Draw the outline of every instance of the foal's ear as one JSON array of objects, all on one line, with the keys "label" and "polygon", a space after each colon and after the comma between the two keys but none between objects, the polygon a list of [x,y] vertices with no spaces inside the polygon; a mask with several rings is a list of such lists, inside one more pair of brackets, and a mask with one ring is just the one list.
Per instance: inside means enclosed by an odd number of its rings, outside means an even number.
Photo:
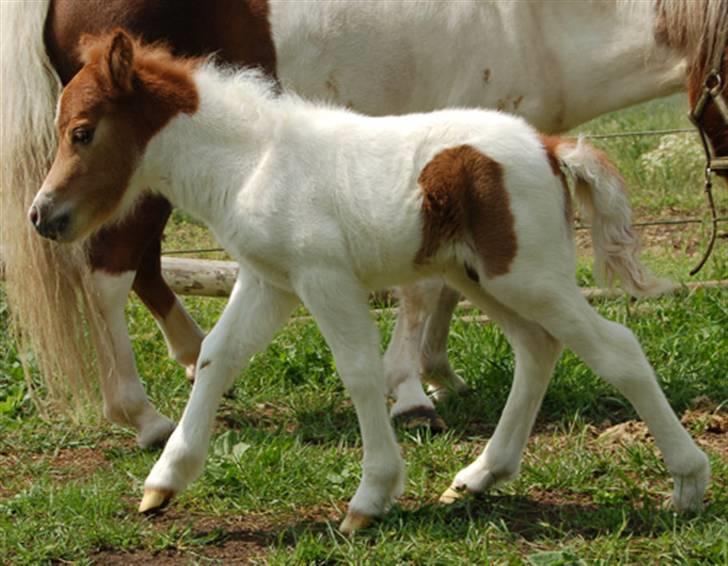
[{"label": "foal's ear", "polygon": [[132,91],[134,47],[131,39],[125,31],[119,29],[114,32],[106,54],[106,60],[108,67],[110,77],[114,85],[123,93],[128,93]]}]

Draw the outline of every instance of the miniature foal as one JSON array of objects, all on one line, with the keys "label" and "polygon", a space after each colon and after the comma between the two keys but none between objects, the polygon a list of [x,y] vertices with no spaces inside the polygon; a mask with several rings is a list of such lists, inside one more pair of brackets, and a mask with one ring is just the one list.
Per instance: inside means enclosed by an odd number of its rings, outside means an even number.
[{"label": "miniature foal", "polygon": [[203,343],[190,400],[177,427],[147,479],[140,511],[159,508],[201,474],[220,397],[254,353],[263,349],[300,299],[318,322],[356,409],[363,441],[363,476],[341,527],[344,532],[364,526],[384,512],[403,489],[404,467],[387,412],[386,390],[377,329],[368,311],[368,291],[437,275],[462,292],[502,326],[516,353],[515,380],[500,423],[482,455],[459,473],[441,499],[449,502],[465,491],[477,493],[517,474],[523,450],[563,343],[626,396],[649,426],[676,484],[672,500],[678,509],[699,509],[710,476],[709,463],[672,412],[636,339],[627,328],[599,317],[582,296],[575,281],[570,194],[561,167],[566,167],[576,179],[576,194],[590,215],[598,269],[637,296],[660,292],[661,284],[639,263],[621,178],[603,155],[583,144],[541,136],[520,119],[497,112],[457,110],[397,117],[371,118],[273,93],[272,85],[252,71],[229,72],[202,61],[175,59],[164,48],[143,46],[118,29],[110,35],[82,42],[83,68],[62,93],[57,124],[61,140],[57,157],[29,212],[39,233],[64,241],[79,239],[130,208],[146,187],[155,187],[175,205],[202,218],[242,268],[222,317]]}]

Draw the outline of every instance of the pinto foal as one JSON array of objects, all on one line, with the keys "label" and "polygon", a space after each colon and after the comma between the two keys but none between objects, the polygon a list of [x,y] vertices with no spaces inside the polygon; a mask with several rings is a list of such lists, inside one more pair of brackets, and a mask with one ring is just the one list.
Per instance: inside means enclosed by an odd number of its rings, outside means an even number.
[{"label": "pinto foal", "polygon": [[540,135],[520,119],[497,112],[457,110],[397,117],[371,118],[287,96],[275,97],[270,83],[252,71],[231,73],[201,61],[174,59],[166,49],[140,45],[121,31],[82,43],[83,68],[62,93],[58,117],[60,147],[52,167],[30,210],[31,219],[41,233],[68,242],[82,237],[128,209],[147,186],[156,188],[177,206],[202,218],[242,268],[223,316],[204,341],[190,400],[178,425],[146,481],[140,511],[159,508],[201,474],[220,397],[253,354],[265,347],[300,299],[318,322],[356,409],[363,439],[363,476],[341,528],[350,532],[384,513],[403,488],[404,466],[389,420],[378,332],[368,310],[368,291],[435,276],[443,277],[501,325],[516,353],[514,384],[496,431],[479,459],[460,471],[441,499],[449,502],[465,491],[477,493],[517,474],[524,447],[563,344],[568,346],[629,399],[652,432],[675,482],[673,501],[678,509],[699,509],[710,476],[709,463],[672,412],[636,339],[627,328],[601,318],[583,298],[576,283],[570,195],[560,166],[568,168],[576,180],[576,194],[590,215],[597,266],[609,278],[618,277],[626,289],[635,295],[659,292],[661,285],[639,262],[621,178],[603,155],[586,145]]}]

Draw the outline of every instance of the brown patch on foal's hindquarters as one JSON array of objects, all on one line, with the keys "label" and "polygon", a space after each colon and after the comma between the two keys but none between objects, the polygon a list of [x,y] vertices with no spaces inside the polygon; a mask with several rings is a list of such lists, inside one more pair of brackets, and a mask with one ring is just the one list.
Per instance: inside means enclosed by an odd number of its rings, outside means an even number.
[{"label": "brown patch on foal's hindquarters", "polygon": [[[562,184],[564,199],[564,212],[567,225],[570,230],[573,226],[574,216],[571,194],[565,174],[561,167],[560,161],[556,153],[556,149],[559,144],[562,144],[566,141],[556,136],[551,136],[542,134],[540,137],[543,145],[546,151],[546,155],[553,174],[559,178]],[[572,143],[570,140],[566,143]]]},{"label": "brown patch on foal's hindquarters", "polygon": [[423,196],[422,212],[424,221],[422,245],[415,258],[416,264],[423,264],[435,255],[442,245],[457,239],[462,239],[471,244],[481,259],[485,274],[489,277],[507,274],[517,251],[517,243],[509,196],[504,184],[502,165],[470,146],[463,145],[441,151],[423,169],[418,180]]}]

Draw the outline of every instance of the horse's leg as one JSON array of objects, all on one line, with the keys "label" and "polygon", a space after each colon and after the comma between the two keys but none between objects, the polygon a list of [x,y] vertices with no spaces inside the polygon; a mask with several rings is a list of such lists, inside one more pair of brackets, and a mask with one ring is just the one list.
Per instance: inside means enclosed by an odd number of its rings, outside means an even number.
[{"label": "horse's leg", "polygon": [[397,400],[391,410],[392,417],[407,427],[426,425],[436,431],[444,430],[446,425],[436,411],[433,402],[423,389],[421,379],[429,383],[436,399],[442,399],[452,392],[460,392],[467,389],[465,382],[452,370],[447,357],[447,339],[451,318],[460,296],[459,292],[448,287],[439,279],[427,279],[399,289],[400,304],[393,334],[384,358],[389,393]]},{"label": "horse's leg", "polygon": [[[343,532],[349,532],[367,526],[374,518],[383,514],[403,489],[404,468],[401,456],[387,412],[386,389],[382,359],[379,350],[379,334],[368,308],[367,293],[356,280],[338,272],[325,275],[317,272],[297,280],[296,290],[316,321],[334,356],[339,373],[355,407],[362,437],[363,451],[363,472],[359,487],[349,505],[347,515],[340,527]],[[321,284],[321,280],[335,282],[335,288]]]},{"label": "horse's leg", "polygon": [[428,316],[432,310],[441,286],[439,282],[427,280],[399,289],[399,305],[398,314],[390,343],[384,356],[385,375],[389,394],[396,400],[390,411],[391,417],[406,427],[416,427],[424,424],[437,431],[445,429],[445,423],[436,412],[433,402],[426,394],[420,381],[422,356],[421,346]]},{"label": "horse's leg", "polygon": [[99,366],[105,417],[114,423],[134,428],[137,432],[137,442],[141,447],[146,448],[164,443],[174,428],[174,422],[158,413],[147,397],[138,375],[133,352],[127,329],[124,310],[134,277],[134,271],[128,271],[112,274],[99,270],[93,272],[93,281],[99,298],[98,302],[102,317],[107,327],[112,348],[111,352],[99,351]]},{"label": "horse's leg", "polygon": [[153,315],[164,335],[170,357],[174,359],[184,367],[188,378],[193,379],[197,359],[200,349],[204,334],[186,311],[181,303],[166,283],[161,272],[161,239],[155,239],[143,253],[133,284],[133,289]]},{"label": "horse's leg", "polygon": [[113,422],[134,428],[137,432],[137,441],[143,448],[165,443],[175,424],[157,412],[147,397],[138,374],[125,319],[124,308],[142,258],[148,246],[158,246],[162,231],[171,210],[169,203],[160,197],[146,197],[124,221],[98,232],[91,241],[89,249],[89,258],[98,295],[101,313],[109,332],[112,345],[112,352],[100,351],[100,374],[105,416]]},{"label": "horse's leg", "polygon": [[620,324],[604,319],[590,306],[573,281],[564,282],[561,286],[549,286],[545,280],[538,288],[526,289],[506,285],[504,280],[494,297],[524,315],[537,321],[552,335],[574,351],[599,375],[618,389],[630,402],[645,422],[664,458],[668,469],[674,480],[673,503],[678,510],[699,509],[702,505],[702,498],[709,481],[710,469],[707,457],[696,445],[671,408],[655,377],[654,372],[632,332]]},{"label": "horse's leg", "polygon": [[459,393],[467,390],[468,386],[454,371],[449,362],[447,352],[447,342],[452,316],[461,296],[459,291],[443,284],[437,297],[434,307],[425,327],[424,336],[421,352],[423,372],[423,380],[430,385],[431,394],[437,400],[441,400],[447,397],[452,392]]},{"label": "horse's leg", "polygon": [[501,327],[513,348],[515,356],[514,381],[504,409],[493,435],[478,458],[457,474],[452,484],[440,498],[440,502],[449,503],[460,497],[462,491],[478,492],[486,490],[498,483],[513,478],[518,474],[523,453],[554,368],[562,349],[560,343],[536,323],[528,321],[482,292],[472,284],[461,285],[469,298]]},{"label": "horse's leg", "polygon": [[267,285],[241,269],[228,303],[220,319],[203,342],[196,370],[196,377],[189,400],[178,425],[145,481],[145,492],[139,510],[145,512],[159,508],[193,481],[202,472],[217,409],[222,396],[236,376],[247,364],[251,356],[265,347],[279,327],[283,325],[298,301],[296,297]]}]

